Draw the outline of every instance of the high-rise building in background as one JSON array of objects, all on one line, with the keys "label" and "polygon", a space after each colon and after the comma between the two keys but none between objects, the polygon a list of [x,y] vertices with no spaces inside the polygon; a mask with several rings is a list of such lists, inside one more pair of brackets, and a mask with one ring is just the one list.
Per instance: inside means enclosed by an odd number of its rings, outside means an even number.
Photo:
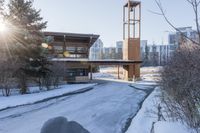
[{"label": "high-rise building in background", "polygon": [[110,59],[110,51],[108,47],[104,47],[103,50],[103,59]]},{"label": "high-rise building in background", "polygon": [[177,29],[179,30],[179,31],[172,33],[171,32],[168,36],[168,44],[172,45],[172,44],[177,46],[181,45],[180,44],[183,40],[183,35],[193,40],[198,41],[198,36],[197,31],[192,29],[192,27],[182,27]]},{"label": "high-rise building in background", "polygon": [[[189,38],[198,41],[198,36],[196,31],[191,28],[193,27],[183,27],[181,28],[177,28],[181,31],[181,34],[179,32],[169,33],[168,38],[168,44],[149,44],[147,40],[141,40],[140,51],[141,49],[141,58],[143,62],[142,66],[152,66],[165,65],[171,57],[180,44],[182,40],[182,39],[181,35],[182,34],[183,34]],[[101,40],[97,40],[90,50],[90,59],[114,59],[118,60],[119,59],[123,59],[123,41],[117,41],[115,47],[103,47],[103,43]]]},{"label": "high-rise building in background", "polygon": [[104,47],[103,50],[103,59],[116,59],[116,47]]},{"label": "high-rise building in background", "polygon": [[109,53],[110,59],[116,59],[116,47],[110,47],[109,49]]},{"label": "high-rise building in background", "polygon": [[89,59],[94,60],[98,60],[103,59],[103,43],[99,38],[90,49],[90,54]]},{"label": "high-rise building in background", "polygon": [[148,41],[146,40],[141,40],[140,48],[141,54],[140,52],[141,56],[141,59],[144,59],[145,57],[145,49],[147,45]]},{"label": "high-rise building in background", "polygon": [[104,47],[103,50],[103,59],[117,59],[115,60],[119,59],[122,59],[123,57],[122,58],[123,54],[123,41],[118,41],[117,40],[116,45],[115,47]]},{"label": "high-rise building in background", "polygon": [[123,59],[123,41],[117,41],[116,44],[116,59]]},{"label": "high-rise building in background", "polygon": [[148,44],[148,41],[146,40],[141,40],[141,58],[143,62],[143,66],[152,66],[165,65],[172,55],[176,48],[174,45],[175,44]]},{"label": "high-rise building in background", "polygon": [[[141,40],[140,51],[141,49],[141,58],[143,62],[142,66],[152,66],[165,65],[169,59],[170,57],[173,53],[175,49],[174,45],[172,44],[173,45],[153,44],[148,44],[148,41],[146,40]],[[123,59],[123,42],[121,41],[117,41],[116,43],[116,47],[104,47],[103,50],[102,59],[114,59],[118,60],[119,59]]]}]

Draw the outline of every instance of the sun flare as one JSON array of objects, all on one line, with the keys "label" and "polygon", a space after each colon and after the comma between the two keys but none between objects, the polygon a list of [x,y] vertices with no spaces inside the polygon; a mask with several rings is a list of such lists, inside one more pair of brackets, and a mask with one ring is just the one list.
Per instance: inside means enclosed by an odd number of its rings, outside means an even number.
[{"label": "sun flare", "polygon": [[2,21],[0,21],[0,31],[1,33],[6,32],[7,32],[8,29],[6,23]]}]

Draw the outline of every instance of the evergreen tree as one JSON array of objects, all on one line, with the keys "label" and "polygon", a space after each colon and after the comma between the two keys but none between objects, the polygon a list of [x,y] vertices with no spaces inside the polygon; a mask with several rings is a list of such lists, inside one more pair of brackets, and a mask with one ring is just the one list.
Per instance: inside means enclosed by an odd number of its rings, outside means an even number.
[{"label": "evergreen tree", "polygon": [[145,52],[143,65],[146,66],[150,65],[149,64],[149,49],[146,43],[145,48]]},{"label": "evergreen tree", "polygon": [[153,66],[157,66],[158,64],[158,55],[157,48],[155,44],[153,44],[152,49],[152,64]]},{"label": "evergreen tree", "polygon": [[4,0],[0,0],[0,15],[2,15],[4,11]]},{"label": "evergreen tree", "polygon": [[[36,76],[41,77],[41,75],[44,75],[44,68],[47,64],[46,62],[45,55],[43,55],[43,50],[41,46],[41,44],[43,40],[43,36],[41,31],[46,27],[47,22],[42,22],[43,18],[40,15],[40,10],[36,10],[33,6],[33,1],[31,0],[10,0],[10,2],[8,5],[8,12],[5,16],[5,17],[10,24],[10,28],[9,35],[10,33],[9,47],[9,53],[11,57],[17,59],[20,65],[20,67],[16,74],[19,80],[19,84],[21,91],[22,94],[26,93],[27,89],[26,83],[27,79],[27,76]],[[44,64],[40,62],[45,61]],[[48,68],[45,68],[45,72],[47,72],[46,69]]]},{"label": "evergreen tree", "polygon": [[46,27],[47,22],[42,22],[43,17],[40,17],[40,10],[35,10],[37,9],[33,8],[33,1],[27,0],[29,1],[23,0],[11,0],[9,4],[8,3],[9,12],[7,16],[10,22],[12,23],[14,30],[15,35],[20,37],[20,41],[18,38],[17,41],[25,45],[28,43],[28,44],[35,43],[33,44],[41,43],[38,41],[41,41],[42,37],[41,30],[45,29]]}]

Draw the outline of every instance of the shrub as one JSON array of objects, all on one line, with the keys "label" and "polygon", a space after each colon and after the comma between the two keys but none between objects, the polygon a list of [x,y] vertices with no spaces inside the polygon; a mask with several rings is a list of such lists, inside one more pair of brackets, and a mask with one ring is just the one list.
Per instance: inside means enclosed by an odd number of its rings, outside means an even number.
[{"label": "shrub", "polygon": [[200,53],[200,47],[195,45],[195,46],[191,44],[184,44],[176,51],[171,59],[166,66],[165,66],[161,75],[162,79],[161,80],[162,91],[163,97],[162,97],[165,104],[167,108],[170,113],[169,116],[177,120],[181,120],[182,122],[186,122],[188,126],[195,129],[198,133],[200,129],[200,112],[199,108],[200,102]]}]

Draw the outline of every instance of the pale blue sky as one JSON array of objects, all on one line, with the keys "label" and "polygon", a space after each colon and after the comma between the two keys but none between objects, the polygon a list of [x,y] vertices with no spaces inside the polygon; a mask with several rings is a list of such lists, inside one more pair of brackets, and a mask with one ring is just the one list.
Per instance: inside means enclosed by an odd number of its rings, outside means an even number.
[{"label": "pale blue sky", "polygon": [[[37,9],[41,9],[41,14],[48,22],[48,26],[46,30],[51,31],[69,32],[82,33],[92,33],[99,34],[105,46],[115,45],[115,41],[122,40],[122,7],[127,0],[35,0],[34,5]],[[147,40],[151,43],[154,41],[157,43],[161,43],[164,38],[164,42],[168,41],[167,40],[167,31],[172,31],[172,30],[163,19],[162,17],[151,13],[149,10],[155,11],[159,11],[156,5],[154,0],[141,0],[142,4],[142,37],[140,38]],[[170,19],[177,27],[188,26],[194,26],[194,18],[191,7],[187,4],[186,0],[161,0],[166,12]]]}]

